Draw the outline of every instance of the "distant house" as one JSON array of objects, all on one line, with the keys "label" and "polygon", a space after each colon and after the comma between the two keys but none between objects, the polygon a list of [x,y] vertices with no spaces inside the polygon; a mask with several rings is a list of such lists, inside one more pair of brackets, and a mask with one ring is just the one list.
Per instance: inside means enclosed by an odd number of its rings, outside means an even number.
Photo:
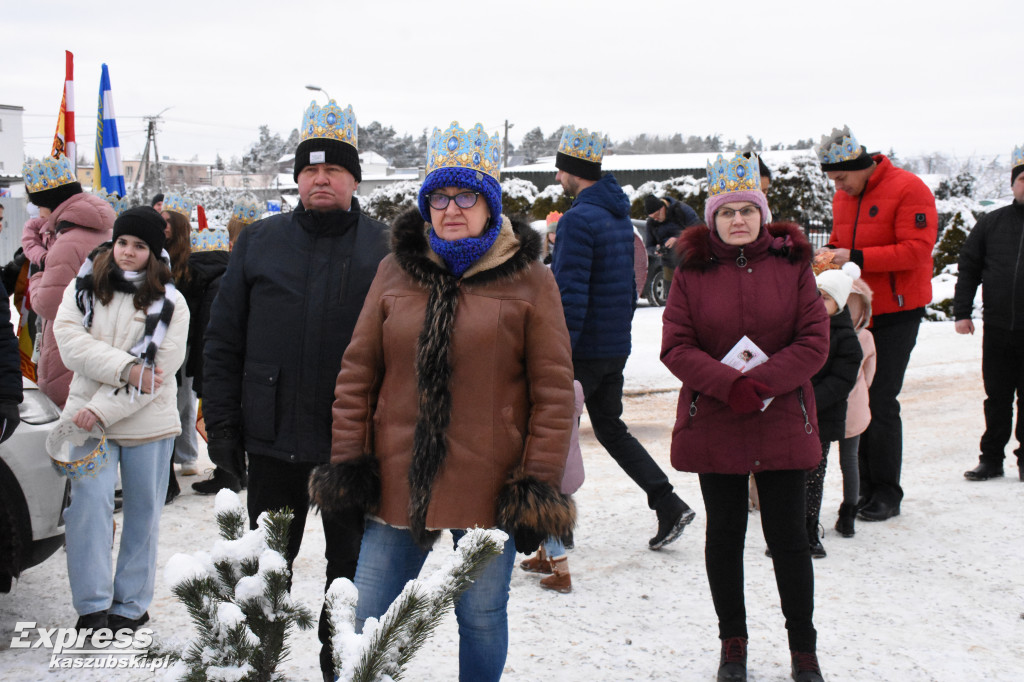
[{"label": "distant house", "polygon": [[[638,187],[648,181],[662,181],[677,177],[688,175],[698,178],[705,177],[707,164],[715,161],[720,152],[702,153],[669,154],[607,155],[602,159],[602,172],[612,172],[620,185]],[[545,157],[532,164],[512,166],[502,170],[502,178],[520,178],[531,181],[539,190],[555,183],[555,157]],[[778,150],[762,152],[762,157],[769,168],[773,168],[799,155],[806,155],[808,150]],[[723,156],[730,157],[732,152],[722,152]]]},{"label": "distant house", "polygon": [[[423,177],[423,168],[396,168],[391,166],[389,160],[372,150],[359,153],[362,180],[359,185],[357,195],[367,196],[377,188],[402,181],[420,181]],[[286,174],[291,181],[294,164],[294,154],[289,154],[278,160],[277,165],[279,173]]]},{"label": "distant house", "polygon": [[[22,120],[24,108],[20,106],[0,104],[0,190],[6,190],[22,184],[21,172],[24,162]],[[1,194],[8,195],[11,191],[5,191]]]},{"label": "distant house", "polygon": [[[158,167],[161,178],[160,186],[165,189],[176,188],[190,188],[211,185],[211,175],[213,163],[197,161],[182,161],[165,158],[160,160],[159,167],[151,160],[145,174],[156,174]],[[139,159],[126,159],[122,161],[126,187],[129,191],[135,186],[137,178],[139,186],[146,185],[146,177],[138,177],[143,171],[143,161]],[[83,187],[92,187],[95,166],[79,164],[76,169],[78,179]]]}]

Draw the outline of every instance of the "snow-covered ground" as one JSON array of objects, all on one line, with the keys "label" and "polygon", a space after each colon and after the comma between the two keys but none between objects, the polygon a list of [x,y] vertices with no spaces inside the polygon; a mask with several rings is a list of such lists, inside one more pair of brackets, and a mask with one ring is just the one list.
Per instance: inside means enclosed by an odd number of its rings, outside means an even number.
[{"label": "snow-covered ground", "polygon": [[[820,662],[829,682],[1024,680],[1024,489],[1009,458],[1006,478],[983,483],[966,482],[961,473],[976,463],[977,444],[983,425],[980,371],[981,337],[956,335],[950,322],[923,324],[902,395],[905,444],[902,515],[880,525],[858,522],[856,538],[843,539],[832,530],[841,496],[841,478],[835,453],[830,459],[822,517],[828,558],[815,561]],[[656,524],[642,494],[599,446],[585,423],[581,431],[588,480],[576,496],[580,513],[575,548],[570,554],[574,591],[566,596],[540,590],[537,576],[515,570],[509,611],[511,640],[505,672],[506,680],[586,682],[632,680],[713,681],[718,659],[717,627],[703,564],[704,512],[695,475],[669,471],[677,490],[699,513],[679,541],[657,553],[646,548]],[[25,574],[10,595],[0,595],[0,680],[107,680],[150,679],[150,673],[47,672],[47,650],[8,649],[16,621],[34,620],[49,628],[74,624],[63,551]],[[634,351],[627,368],[626,422],[666,470],[678,383],[659,363],[661,309],[640,307],[634,325]],[[771,563],[765,556],[757,512],[751,514],[745,562],[750,639],[749,678],[752,682],[788,681],[788,651]],[[189,618],[163,581],[163,566],[174,553],[209,549],[217,536],[212,498],[192,495],[185,477],[185,494],[166,509],[161,526],[160,569],[150,625],[162,637],[183,638],[189,634]],[[406,680],[443,681],[457,679],[457,634],[451,615],[408,669]],[[318,611],[324,570],[323,537],[319,517],[311,517],[295,568],[294,596]],[[318,680],[316,632],[301,632],[292,636],[292,654],[283,672],[292,680]]]}]

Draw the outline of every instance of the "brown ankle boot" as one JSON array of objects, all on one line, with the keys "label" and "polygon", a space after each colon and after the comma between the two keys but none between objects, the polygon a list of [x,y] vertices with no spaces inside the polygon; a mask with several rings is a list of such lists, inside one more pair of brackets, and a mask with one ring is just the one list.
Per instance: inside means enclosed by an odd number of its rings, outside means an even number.
[{"label": "brown ankle boot", "polygon": [[563,556],[549,561],[552,569],[552,575],[541,580],[540,584],[542,588],[555,591],[562,593],[570,593],[572,590],[571,578],[567,561],[567,556]]},{"label": "brown ankle boot", "polygon": [[533,573],[552,574],[552,568],[551,562],[548,558],[543,547],[540,547],[535,555],[521,562],[520,566],[522,570]]}]

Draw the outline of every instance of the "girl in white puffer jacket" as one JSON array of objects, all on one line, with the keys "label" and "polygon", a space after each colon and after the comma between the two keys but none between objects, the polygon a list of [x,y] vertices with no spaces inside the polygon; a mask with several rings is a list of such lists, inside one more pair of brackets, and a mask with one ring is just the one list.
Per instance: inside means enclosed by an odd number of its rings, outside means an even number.
[{"label": "girl in white puffer jacket", "polygon": [[[69,580],[79,628],[134,629],[146,622],[155,584],[157,542],[160,514],[165,500],[173,439],[180,431],[174,375],[184,360],[189,319],[188,307],[171,282],[170,268],[156,254],[166,257],[163,219],[148,206],[128,210],[114,222],[113,243],[102,245],[93,252],[65,292],[53,328],[63,362],[74,373],[65,409],[46,446],[56,458],[65,446],[71,450],[60,458],[73,464],[64,466],[72,480],[71,503],[65,513]],[[118,465],[121,471],[124,519],[116,573],[113,569],[110,546]],[[106,456],[74,469],[101,445]]]}]

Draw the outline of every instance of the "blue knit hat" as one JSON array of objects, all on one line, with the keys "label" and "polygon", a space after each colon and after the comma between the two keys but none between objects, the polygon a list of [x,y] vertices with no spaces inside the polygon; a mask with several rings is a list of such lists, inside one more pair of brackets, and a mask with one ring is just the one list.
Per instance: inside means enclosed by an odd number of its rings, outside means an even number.
[{"label": "blue knit hat", "polygon": [[435,190],[446,187],[464,188],[481,193],[486,201],[493,221],[499,221],[502,213],[502,195],[500,183],[500,141],[497,134],[489,139],[480,124],[468,131],[463,130],[455,121],[444,132],[435,127],[428,145],[425,177],[418,196],[418,205],[421,215],[427,223],[431,222],[430,210],[427,200],[428,195]]}]

